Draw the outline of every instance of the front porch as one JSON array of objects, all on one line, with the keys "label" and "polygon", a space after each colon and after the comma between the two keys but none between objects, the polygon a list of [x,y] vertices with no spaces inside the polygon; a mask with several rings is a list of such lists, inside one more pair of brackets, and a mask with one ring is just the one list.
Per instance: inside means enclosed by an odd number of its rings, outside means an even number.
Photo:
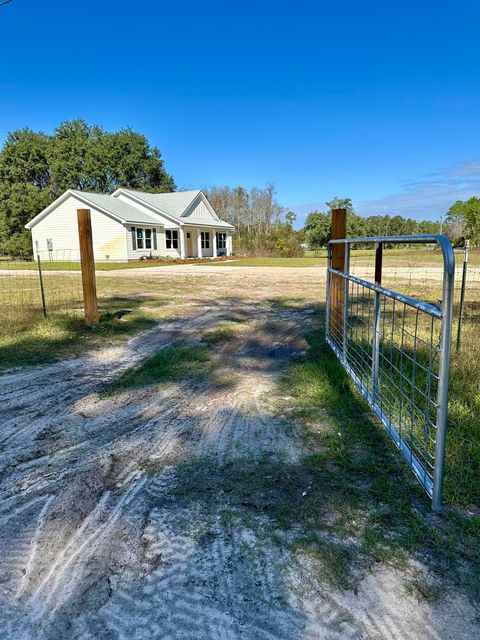
[{"label": "front porch", "polygon": [[179,229],[180,243],[180,254],[182,259],[189,258],[205,258],[210,257],[215,258],[219,256],[230,256],[232,252],[232,231],[228,229],[219,229],[204,227],[185,226]]}]

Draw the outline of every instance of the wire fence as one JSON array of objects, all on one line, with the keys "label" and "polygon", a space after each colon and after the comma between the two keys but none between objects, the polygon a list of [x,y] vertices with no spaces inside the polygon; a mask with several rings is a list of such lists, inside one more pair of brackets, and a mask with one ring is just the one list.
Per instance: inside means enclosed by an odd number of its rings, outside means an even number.
[{"label": "wire fence", "polygon": [[350,249],[359,240],[333,241],[330,246],[345,246],[345,259],[339,254],[336,259],[344,265],[335,267],[329,257],[327,292],[327,340],[360,391],[402,454],[421,484],[432,499],[433,507],[439,510],[442,501],[447,409],[448,372],[450,357],[451,316],[453,297],[453,253],[449,242],[442,236],[420,236],[410,238],[411,242],[437,243],[442,249],[440,265],[429,268],[429,280],[435,285],[424,290],[425,279],[417,280],[408,293],[400,292],[402,285],[408,289],[409,278],[421,278],[417,270],[413,271],[404,265],[394,264],[392,269],[382,267],[383,246],[392,243],[405,244],[405,238],[370,238],[367,242],[377,243],[374,262],[351,263]]},{"label": "wire fence", "polygon": [[61,253],[47,252],[39,253],[37,260],[19,262],[0,255],[0,334],[28,327],[45,317],[68,316],[75,316],[83,314],[83,302],[80,259],[78,253],[73,251],[62,251]]},{"label": "wire fence", "polygon": [[[437,249],[416,247],[407,252],[404,247],[399,251],[392,248],[384,249],[383,283],[386,287],[405,292],[427,301],[435,305],[442,297],[442,284],[443,270],[440,253]],[[465,273],[463,314],[461,314],[460,305],[462,287],[464,250],[458,248],[455,252],[456,263],[453,308],[453,337],[455,346],[460,322],[464,328],[473,328],[480,323],[480,277],[479,252],[470,252],[470,259]],[[375,264],[375,256],[373,250],[352,250],[351,255],[350,270],[351,274],[369,280],[374,278]]]}]

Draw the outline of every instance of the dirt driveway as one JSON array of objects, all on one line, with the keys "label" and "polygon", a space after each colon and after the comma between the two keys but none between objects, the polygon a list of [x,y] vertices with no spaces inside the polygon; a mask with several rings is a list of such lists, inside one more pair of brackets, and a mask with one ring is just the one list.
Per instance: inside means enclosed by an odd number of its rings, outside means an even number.
[{"label": "dirt driveway", "polygon": [[[11,640],[76,639],[306,640],[388,638],[401,640],[473,638],[478,631],[474,611],[466,599],[455,594],[440,603],[430,603],[406,592],[400,572],[382,565],[362,578],[354,590],[337,590],[324,576],[322,565],[292,551],[281,533],[273,537],[268,519],[258,515],[244,517],[248,504],[229,505],[228,494],[241,479],[242,464],[255,464],[260,474],[266,460],[281,464],[301,458],[304,447],[298,425],[275,412],[279,376],[292,359],[307,348],[303,336],[313,325],[314,306],[321,294],[313,272],[297,269],[288,274],[270,270],[266,276],[224,269],[219,273],[211,273],[203,282],[197,273],[190,307],[181,319],[167,321],[121,345],[57,363],[1,376],[0,591],[0,637]],[[124,372],[167,345],[179,342],[196,346],[208,330],[233,317],[239,326],[235,336],[213,348],[213,365],[203,376],[137,388],[107,396],[101,392]],[[303,295],[301,310],[272,302],[272,297]],[[171,278],[173,288],[175,275],[162,270],[161,277]]]}]

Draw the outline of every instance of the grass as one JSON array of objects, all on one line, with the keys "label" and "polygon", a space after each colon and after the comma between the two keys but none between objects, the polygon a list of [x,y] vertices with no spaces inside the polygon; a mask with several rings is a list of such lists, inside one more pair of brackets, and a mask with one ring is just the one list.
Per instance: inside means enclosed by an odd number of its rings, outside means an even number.
[{"label": "grass", "polygon": [[[464,324],[462,346],[460,352],[452,351],[449,391],[449,418],[447,436],[447,449],[445,486],[446,496],[450,503],[480,513],[480,350],[479,327],[478,322]],[[480,535],[480,515],[476,518]]]},{"label": "grass", "polygon": [[63,282],[64,276],[49,274],[45,279],[48,316],[44,319],[39,302],[38,282],[33,286],[20,289],[14,314],[5,304],[12,300],[10,295],[0,293],[0,340],[0,370],[14,367],[41,364],[119,342],[141,331],[153,327],[157,321],[168,318],[181,312],[181,304],[187,300],[192,287],[188,279],[178,284],[174,292],[168,282],[160,282],[153,278],[132,279],[103,277],[96,280],[100,313],[100,324],[96,327],[87,327],[84,322],[81,304],[81,282],[78,276],[68,278],[67,283]]},{"label": "grass", "polygon": [[[161,266],[162,262],[145,260],[146,261],[124,262],[96,262],[95,268],[99,271],[108,271],[124,269],[133,269],[157,266]],[[79,261],[42,261],[42,271],[48,271],[52,270],[59,271],[80,271],[81,267]],[[37,263],[33,261],[0,261],[0,269],[15,270],[32,270],[36,271],[38,268]]]},{"label": "grass", "polygon": [[[208,258],[202,259],[194,258],[190,258],[183,260],[179,258],[161,257],[156,259],[117,262],[101,261],[96,261],[95,268],[98,271],[109,271],[167,266],[178,264],[209,264],[212,260]],[[50,261],[46,259],[42,259],[41,266],[43,271],[81,271],[80,260],[66,260]],[[28,270],[37,271],[38,267],[37,262],[30,260],[13,260],[0,258],[0,270]],[[217,257],[215,263],[220,263],[228,259],[225,257]]]},{"label": "grass", "polygon": [[[261,536],[300,555],[306,555],[318,564],[319,579],[339,588],[354,588],[366,572],[384,564],[403,570],[406,591],[429,602],[435,602],[449,585],[462,589],[474,599],[480,597],[480,518],[449,509],[442,515],[433,514],[424,495],[381,428],[372,417],[344,370],[323,339],[323,333],[317,329],[307,335],[308,352],[288,367],[280,383],[276,399],[268,399],[269,404],[285,420],[285,430],[292,422],[301,423],[305,450],[304,456],[292,462],[269,453],[259,458],[238,458],[219,466],[218,460],[207,457],[195,457],[179,465],[176,470],[177,481],[168,500],[210,511],[220,508],[222,520],[232,528],[239,526],[252,528]],[[425,575],[410,566],[410,559],[416,559],[429,568],[431,575]]]},{"label": "grass", "polygon": [[[222,263],[222,266],[237,267],[237,266],[244,267],[303,267],[326,266],[326,257],[308,257],[302,256],[300,257],[287,258],[269,257],[246,257],[232,258]],[[216,265],[214,261],[200,264],[207,264],[212,266]]]},{"label": "grass", "polygon": [[151,385],[176,381],[201,371],[209,361],[210,356],[209,349],[203,346],[192,347],[185,345],[176,345],[161,349],[153,356],[142,363],[140,367],[129,369],[101,393],[104,397]]},{"label": "grass", "polygon": [[[317,478],[320,487],[348,521],[354,520],[361,525],[360,547],[366,555],[390,561],[401,559],[405,554],[428,557],[441,576],[453,572],[457,584],[464,585],[479,595],[480,589],[478,566],[480,559],[480,516],[463,517],[457,512],[447,512],[443,517],[431,515],[427,501],[381,429],[372,418],[340,364],[327,346],[317,330],[308,336],[310,349],[306,357],[292,366],[284,378],[284,390],[296,398],[294,412],[305,425],[305,440],[313,451],[310,458],[321,470],[322,478]],[[474,559],[477,564],[467,569],[459,563],[462,558]],[[451,446],[449,462],[450,469],[453,462]],[[468,493],[472,487],[468,485],[463,489]],[[345,533],[343,523],[339,532]]]},{"label": "grass", "polygon": [[[214,266],[219,263],[223,266],[264,267],[305,267],[326,266],[327,254],[325,248],[318,251],[307,251],[303,256],[287,258],[275,257],[246,257],[240,256],[213,260],[207,259],[172,260],[168,259],[120,262],[96,262],[96,271],[108,271],[154,267],[159,267],[169,265],[194,264],[204,266]],[[384,250],[384,267],[402,267],[415,266],[420,267],[442,265],[442,255],[440,251],[431,249],[410,248],[388,249]],[[56,270],[80,271],[80,263],[76,261],[54,261],[50,262],[45,260],[41,263],[43,271]],[[374,254],[373,249],[352,249],[351,256],[351,263],[359,265],[373,264]],[[20,261],[0,260],[0,269],[13,270],[37,270],[37,264],[32,261]],[[473,266],[480,266],[480,250],[470,251],[469,264]],[[459,250],[455,252],[457,266],[463,262],[463,251]]]},{"label": "grass", "polygon": [[68,357],[92,349],[99,348],[152,327],[156,323],[153,319],[137,314],[123,322],[121,314],[108,312],[100,314],[100,324],[96,327],[87,327],[82,316],[61,316],[46,318],[40,318],[30,326],[0,335],[0,370],[14,367],[49,363],[61,357]]},{"label": "grass", "polygon": [[203,334],[202,339],[207,345],[215,345],[230,340],[235,337],[242,325],[243,319],[235,319],[220,323],[208,330]]}]

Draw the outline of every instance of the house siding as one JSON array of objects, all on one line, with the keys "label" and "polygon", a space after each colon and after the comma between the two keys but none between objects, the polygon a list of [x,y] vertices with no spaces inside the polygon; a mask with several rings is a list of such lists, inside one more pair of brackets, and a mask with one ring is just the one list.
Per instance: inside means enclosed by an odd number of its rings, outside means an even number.
[{"label": "house siding", "polygon": [[194,202],[191,206],[185,213],[181,218],[197,218],[210,219],[215,220],[210,211],[202,199],[197,200],[199,201]]},{"label": "house siding", "polygon": [[[151,225],[139,224],[130,224],[126,226],[126,240],[128,260],[137,260],[143,257],[154,256],[160,256],[169,255],[165,248],[165,235],[163,227],[155,227]],[[156,251],[153,247],[153,239],[152,241],[152,249],[133,249],[132,232],[132,227],[146,229],[156,229],[157,247]]]},{"label": "house siding", "polygon": [[110,261],[121,261],[127,259],[127,250],[126,233],[123,224],[113,219],[91,206],[87,205],[73,196],[69,196],[66,200],[59,205],[32,228],[32,238],[35,258],[37,257],[36,242],[41,257],[47,257],[47,239],[51,239],[53,244],[52,259],[57,260],[79,259],[79,247],[77,213],[77,209],[86,208],[91,210],[92,233],[94,256],[97,261],[106,261],[108,256]]}]

